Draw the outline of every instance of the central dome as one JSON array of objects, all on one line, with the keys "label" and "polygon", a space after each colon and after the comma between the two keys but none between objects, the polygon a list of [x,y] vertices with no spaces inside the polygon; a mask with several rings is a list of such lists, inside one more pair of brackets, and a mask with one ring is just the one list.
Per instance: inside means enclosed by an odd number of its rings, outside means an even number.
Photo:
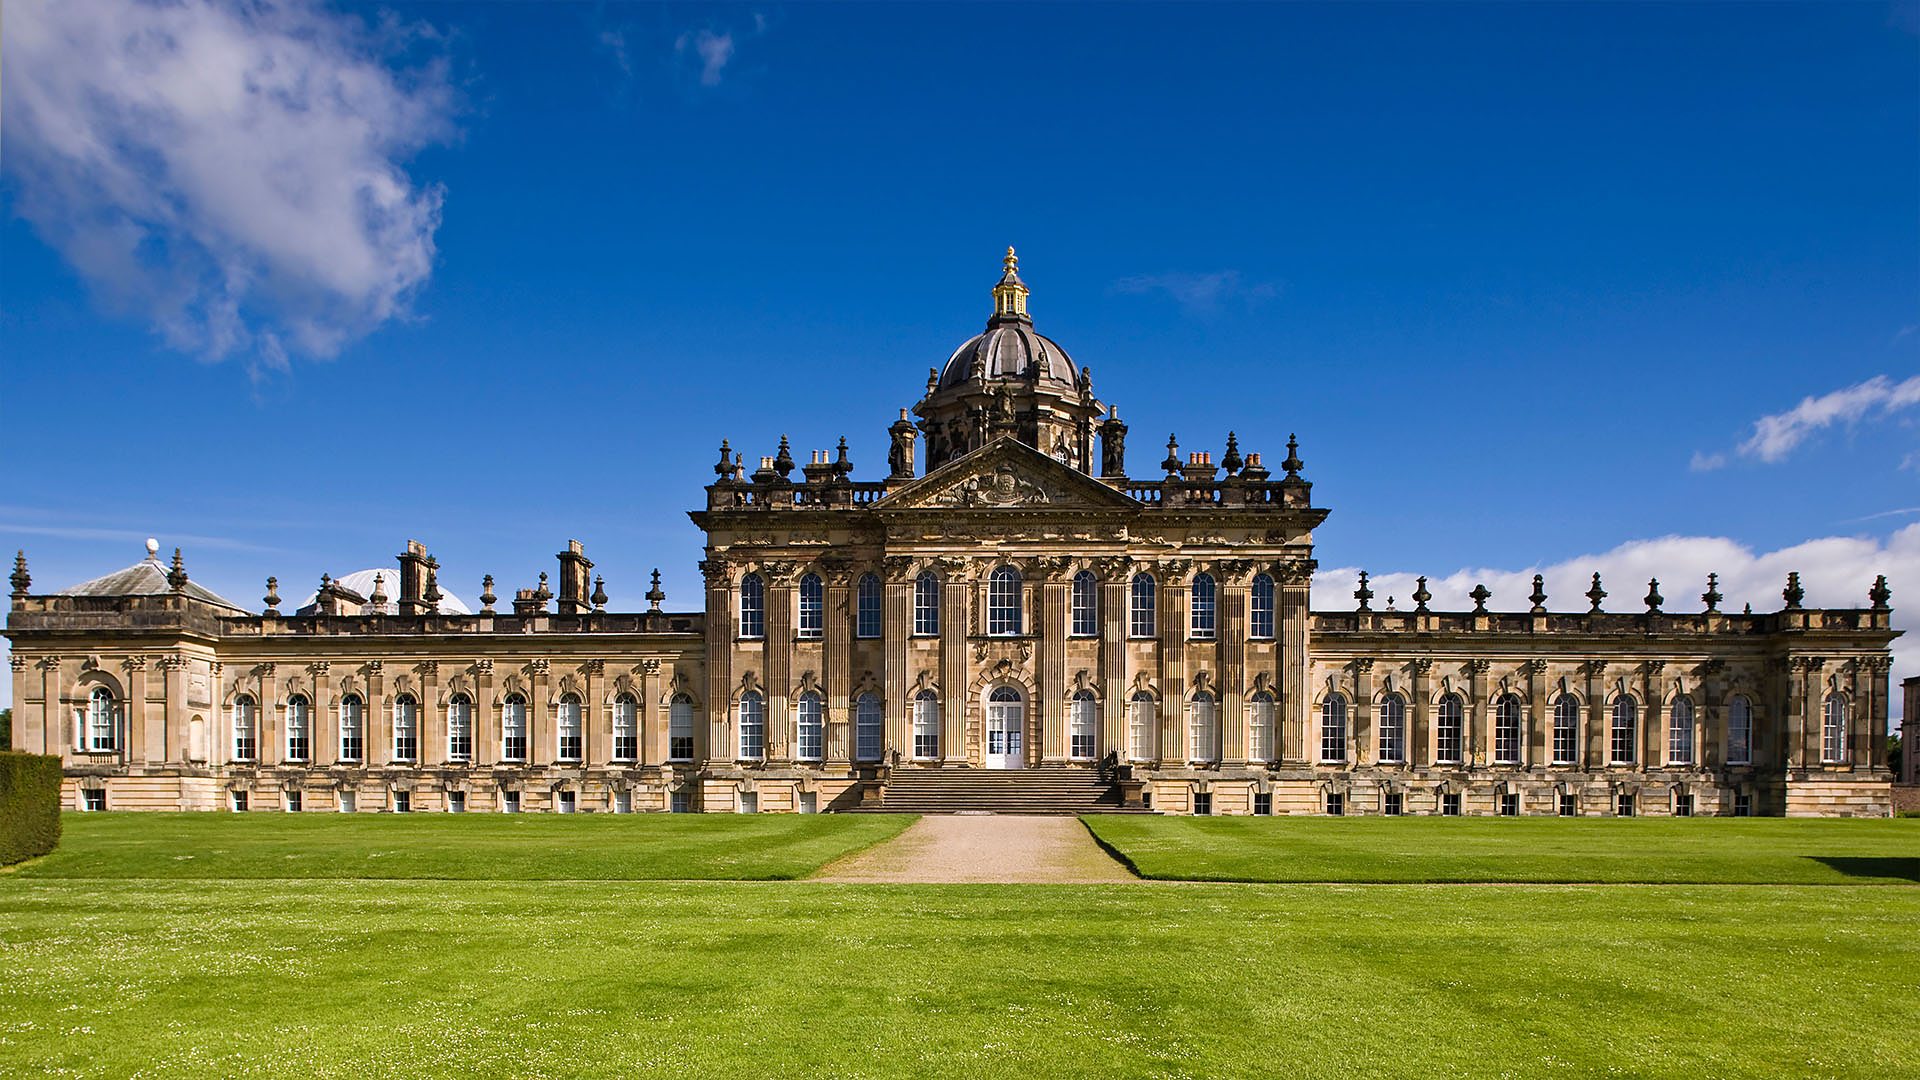
[{"label": "central dome", "polygon": [[982,377],[988,380],[1015,377],[1030,379],[1062,392],[1072,391],[1077,385],[1077,370],[1069,356],[1057,343],[1035,331],[1029,321],[1003,320],[996,316],[985,332],[963,343],[952,355],[943,369],[938,384],[939,389],[953,388]]},{"label": "central dome", "polygon": [[1018,275],[1018,258],[1010,246],[1003,261],[1003,276],[993,289],[995,310],[983,333],[963,343],[950,357],[940,375],[936,389],[955,388],[972,381],[1022,378],[1057,391],[1074,391],[1078,385],[1078,373],[1065,351],[1056,343],[1035,331],[1027,311],[1028,289]]}]

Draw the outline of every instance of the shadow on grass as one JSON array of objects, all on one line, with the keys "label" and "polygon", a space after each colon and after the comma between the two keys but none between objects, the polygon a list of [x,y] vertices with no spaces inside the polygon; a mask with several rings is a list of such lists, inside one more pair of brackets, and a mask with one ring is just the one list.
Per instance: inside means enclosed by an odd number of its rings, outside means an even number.
[{"label": "shadow on grass", "polygon": [[1882,879],[1893,879],[1920,882],[1920,857],[1814,857],[1810,858],[1842,874],[1852,877]]}]

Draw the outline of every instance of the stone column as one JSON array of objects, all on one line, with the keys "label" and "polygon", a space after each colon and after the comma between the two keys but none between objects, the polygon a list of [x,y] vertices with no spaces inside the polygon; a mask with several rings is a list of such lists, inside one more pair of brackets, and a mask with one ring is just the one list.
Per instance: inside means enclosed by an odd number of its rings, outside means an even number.
[{"label": "stone column", "polygon": [[1639,766],[1643,769],[1665,766],[1665,743],[1664,738],[1667,719],[1662,686],[1665,662],[1660,660],[1647,661],[1644,667],[1643,712],[1640,740]]},{"label": "stone column", "polygon": [[737,753],[732,730],[731,695],[735,677],[735,644],[737,632],[737,596],[729,567],[721,560],[708,558],[700,563],[705,585],[705,603],[706,687],[704,697],[705,723],[695,723],[694,761],[705,763],[731,762]]},{"label": "stone column", "polygon": [[611,763],[612,737],[611,733],[612,707],[607,690],[603,659],[589,659],[581,665],[583,676],[583,699],[581,710],[582,764],[592,767],[605,767]]},{"label": "stone column", "polygon": [[432,763],[445,763],[448,759],[447,724],[446,705],[439,700],[438,660],[423,660],[416,666],[420,676],[418,738],[415,761],[417,767],[424,767]]},{"label": "stone column", "polygon": [[647,658],[639,661],[638,701],[636,720],[638,725],[637,758],[636,764],[657,765],[666,761],[668,756],[668,727],[670,706],[663,701],[666,695],[661,674],[663,662],[657,658]]},{"label": "stone column", "polygon": [[1812,768],[1818,761],[1818,748],[1808,755],[1808,729],[1813,726],[1808,721],[1808,685],[1817,672],[1817,658],[1803,657],[1791,657],[1788,661],[1787,692],[1784,724],[1785,766],[1789,769]]},{"label": "stone column", "polygon": [[1372,763],[1376,756],[1376,747],[1372,732],[1372,700],[1374,688],[1373,658],[1358,658],[1352,664],[1354,680],[1353,701],[1350,714],[1348,759],[1351,766],[1360,766]]},{"label": "stone column", "polygon": [[491,658],[483,658],[474,664],[473,743],[472,761],[476,767],[492,765],[498,761],[501,749],[501,707],[495,702],[493,686],[494,662]]},{"label": "stone column", "polygon": [[[1040,583],[1039,627],[1035,628],[1039,638],[1036,697],[1040,736],[1038,759],[1043,764],[1064,763],[1069,756],[1064,715],[1067,683],[1066,662],[1066,629],[1069,583],[1058,578],[1067,560],[1061,558],[1056,565],[1046,568]],[[1029,761],[1037,756],[1030,750]]]},{"label": "stone column", "polygon": [[318,661],[308,666],[313,683],[310,741],[310,760],[315,766],[338,760],[338,707],[330,676],[330,662]]},{"label": "stone column", "polygon": [[1222,768],[1243,769],[1248,762],[1249,724],[1246,691],[1247,625],[1249,569],[1236,566],[1222,572],[1217,589],[1218,605],[1216,615],[1222,742],[1220,749]]},{"label": "stone column", "polygon": [[[165,696],[161,729],[161,759],[172,762],[184,762],[187,757],[186,737],[189,721],[186,699],[186,658],[179,656],[167,656],[160,660]],[[21,684],[16,679],[16,690]]]},{"label": "stone column", "polygon": [[1920,676],[1911,676],[1903,680],[1902,763],[1900,782],[1904,784],[1914,784],[1920,781]]},{"label": "stone column", "polygon": [[528,740],[527,764],[551,764],[557,756],[557,743],[549,705],[550,688],[550,660],[542,658],[531,661],[529,665],[529,698],[527,714]]},{"label": "stone column", "polygon": [[1546,704],[1547,690],[1546,673],[1548,665],[1545,659],[1534,658],[1524,663],[1528,689],[1528,707],[1525,714],[1528,727],[1522,742],[1521,765],[1526,768],[1551,761],[1549,742],[1551,738],[1551,726]]},{"label": "stone column", "polygon": [[947,573],[941,584],[940,640],[942,709],[942,755],[944,764],[956,766],[968,764],[970,760],[966,744],[968,681],[967,639],[970,629],[970,584],[962,573]]},{"label": "stone column", "polygon": [[256,692],[259,705],[255,763],[263,767],[279,763],[284,759],[283,726],[285,703],[276,676],[276,664],[260,664],[256,680]]},{"label": "stone column", "polygon": [[391,761],[392,739],[391,712],[387,696],[383,661],[375,659],[367,664],[367,689],[364,720],[365,728],[362,761],[366,766],[375,766]]},{"label": "stone column", "polygon": [[1131,692],[1127,662],[1128,602],[1128,563],[1123,559],[1103,559],[1096,572],[1100,575],[1101,676],[1103,688],[1103,730],[1101,744],[1096,748],[1099,756],[1114,751],[1122,762],[1129,760],[1127,709]]},{"label": "stone column", "polygon": [[1695,718],[1695,767],[1704,771],[1710,765],[1725,766],[1725,747],[1727,684],[1724,661],[1716,659],[1702,664],[1698,687]]},{"label": "stone column", "polygon": [[1184,765],[1188,760],[1186,727],[1188,723],[1186,641],[1189,617],[1190,587],[1187,567],[1168,564],[1161,567],[1157,614],[1159,624],[1162,697],[1158,718],[1160,728],[1156,742],[1159,760],[1165,765]]},{"label": "stone column", "polygon": [[1313,755],[1305,740],[1312,695],[1307,684],[1310,641],[1310,601],[1309,590],[1314,562],[1303,559],[1283,564],[1279,569],[1278,601],[1280,621],[1278,641],[1281,684],[1279,754],[1284,764],[1304,764],[1313,761]]},{"label": "stone column", "polygon": [[1488,730],[1488,696],[1487,675],[1491,662],[1483,658],[1475,658],[1467,661],[1465,666],[1470,688],[1465,720],[1467,745],[1462,755],[1464,763],[1475,766],[1486,766],[1492,759]]},{"label": "stone column", "polygon": [[1590,770],[1603,767],[1609,763],[1608,733],[1610,720],[1605,685],[1606,661],[1592,660],[1582,666],[1586,675],[1585,688],[1585,701],[1588,717],[1581,743],[1583,750],[1579,764],[1582,768]]},{"label": "stone column", "polygon": [[148,747],[149,725],[147,721],[147,657],[135,655],[127,660],[128,687],[122,747],[125,759],[130,766],[144,766],[149,759],[163,756],[163,747]]},{"label": "stone column", "polygon": [[826,768],[843,771],[850,767],[853,754],[850,707],[851,663],[851,639],[854,614],[851,609],[850,571],[842,567],[826,570],[824,626],[823,678],[826,710],[823,755]]},{"label": "stone column", "polygon": [[766,759],[769,764],[790,764],[796,719],[790,694],[793,680],[792,667],[795,637],[794,621],[798,570],[789,565],[768,569],[767,575],[764,655],[768,712],[766,739]]},{"label": "stone column", "polygon": [[909,695],[909,646],[913,629],[911,559],[896,556],[887,558],[884,565],[882,624],[882,649],[884,661],[883,685],[886,725],[882,758],[890,762],[890,751],[898,750],[904,761],[912,758],[912,716],[914,704]]},{"label": "stone column", "polygon": [[1409,767],[1431,765],[1436,757],[1431,716],[1431,700],[1430,675],[1434,661],[1429,657],[1419,657],[1412,662],[1410,718],[1407,753]]}]

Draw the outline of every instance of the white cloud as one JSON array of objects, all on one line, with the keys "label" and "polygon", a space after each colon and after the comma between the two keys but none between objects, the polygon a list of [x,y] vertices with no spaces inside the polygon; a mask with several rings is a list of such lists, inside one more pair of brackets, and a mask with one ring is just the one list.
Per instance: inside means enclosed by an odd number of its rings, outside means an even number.
[{"label": "white cloud", "polygon": [[720,83],[724,69],[732,58],[735,48],[734,38],[731,32],[716,34],[709,30],[704,29],[683,34],[676,41],[675,48],[677,52],[685,53],[691,50],[700,62],[699,82],[708,87],[716,86]]},{"label": "white cloud", "polygon": [[[1897,383],[1883,375],[1818,396],[1808,396],[1791,409],[1755,420],[1752,434],[1735,449],[1739,456],[1771,464],[1781,462],[1810,436],[1836,424],[1851,424],[1875,416],[1884,416],[1920,404],[1920,376],[1913,376]],[[1727,464],[1726,453],[1695,453],[1690,466],[1696,471],[1707,471]]]},{"label": "white cloud", "polygon": [[[1602,553],[1581,556],[1543,567],[1462,569],[1428,579],[1435,610],[1470,610],[1472,587],[1483,582],[1494,595],[1488,606],[1495,611],[1526,611],[1533,573],[1543,573],[1550,611],[1585,611],[1592,573],[1602,573],[1606,611],[1642,612],[1650,578],[1658,578],[1667,612],[1700,611],[1708,572],[1718,572],[1724,611],[1738,612],[1749,602],[1757,612],[1774,612],[1783,606],[1782,592],[1788,571],[1799,571],[1808,606],[1850,608],[1868,607],[1867,591],[1877,575],[1886,574],[1893,589],[1908,593],[1907,605],[1895,596],[1893,625],[1910,633],[1895,643],[1893,682],[1920,673],[1920,635],[1912,634],[1920,608],[1920,523],[1913,523],[1880,540],[1870,537],[1825,537],[1762,553],[1728,538],[1672,536],[1626,543]],[[1343,567],[1317,572],[1313,585],[1314,607],[1324,610],[1351,610],[1359,567]],[[1371,576],[1375,609],[1383,609],[1390,595],[1400,611],[1414,608],[1415,573],[1391,572]]]},{"label": "white cloud", "polygon": [[112,305],[146,316],[171,346],[212,359],[241,355],[254,370],[286,366],[290,355],[325,357],[398,315],[431,274],[443,192],[415,182],[401,165],[409,153],[450,136],[453,98],[442,61],[398,69],[400,52],[431,37],[424,30],[389,22],[373,27],[297,0],[272,0],[232,6],[194,0],[159,5],[135,0],[15,0],[7,9],[4,66],[6,165],[18,178],[18,210]]},{"label": "white cloud", "polygon": [[1137,295],[1161,292],[1172,298],[1189,316],[1209,316],[1218,313],[1228,301],[1241,300],[1251,303],[1277,296],[1278,286],[1268,282],[1246,283],[1237,270],[1224,270],[1202,274],[1175,272],[1153,275],[1138,275],[1117,280],[1112,287],[1115,292]]}]

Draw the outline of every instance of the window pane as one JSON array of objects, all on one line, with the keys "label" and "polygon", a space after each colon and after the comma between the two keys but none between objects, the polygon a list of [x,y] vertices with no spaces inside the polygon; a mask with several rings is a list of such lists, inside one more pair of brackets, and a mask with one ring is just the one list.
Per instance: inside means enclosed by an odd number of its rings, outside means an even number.
[{"label": "window pane", "polygon": [[581,704],[577,698],[569,695],[559,701],[557,713],[557,755],[560,760],[575,761],[582,757],[582,729]]},{"label": "window pane", "polygon": [[1824,762],[1836,763],[1845,761],[1847,756],[1847,729],[1848,725],[1847,702],[1838,694],[1831,694],[1825,699],[1823,724],[1822,757]]},{"label": "window pane", "polygon": [[1191,760],[1202,762],[1218,761],[1219,750],[1218,712],[1215,700],[1209,693],[1197,693],[1190,705],[1190,728],[1189,737]]}]

